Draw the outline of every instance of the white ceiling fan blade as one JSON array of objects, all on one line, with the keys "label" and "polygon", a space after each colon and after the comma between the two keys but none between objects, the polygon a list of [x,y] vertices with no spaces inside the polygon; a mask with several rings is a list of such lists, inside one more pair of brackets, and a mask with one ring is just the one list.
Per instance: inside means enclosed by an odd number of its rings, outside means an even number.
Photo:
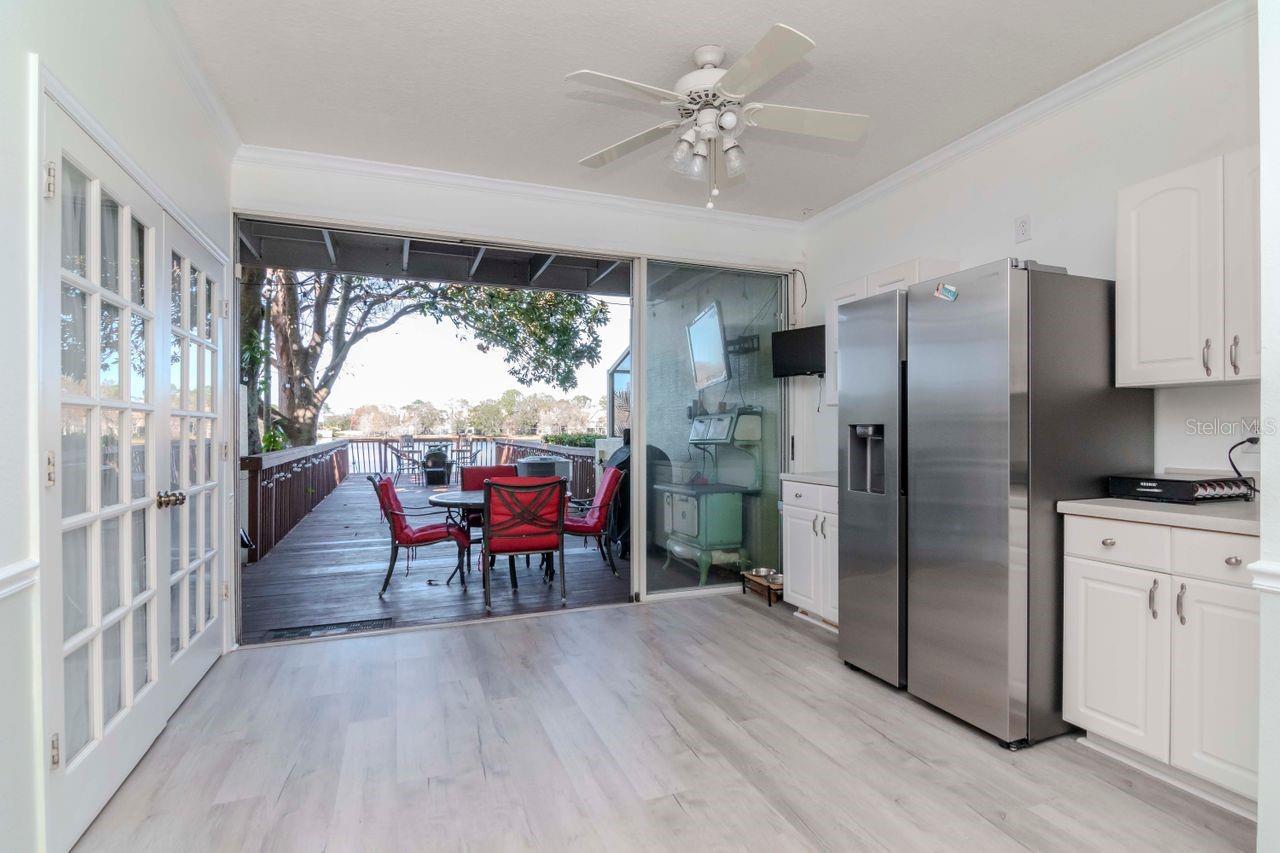
[{"label": "white ceiling fan blade", "polygon": [[798,107],[758,103],[746,105],[744,112],[748,125],[767,129],[801,134],[849,142],[856,141],[864,135],[870,124],[870,117],[865,115]]},{"label": "white ceiling fan blade", "polygon": [[640,93],[664,103],[684,103],[687,99],[677,92],[622,78],[589,70],[580,70],[568,74],[565,79],[572,80],[588,85],[615,91],[622,90],[630,94]]},{"label": "white ceiling fan blade", "polygon": [[782,24],[775,24],[751,49],[744,54],[730,67],[717,84],[721,92],[730,100],[740,100],[802,58],[816,45],[812,40],[792,28]]},{"label": "white ceiling fan blade", "polygon": [[672,129],[680,125],[681,121],[669,121],[651,128],[619,142],[580,160],[578,164],[594,168],[598,168],[616,160],[621,157],[669,134]]}]

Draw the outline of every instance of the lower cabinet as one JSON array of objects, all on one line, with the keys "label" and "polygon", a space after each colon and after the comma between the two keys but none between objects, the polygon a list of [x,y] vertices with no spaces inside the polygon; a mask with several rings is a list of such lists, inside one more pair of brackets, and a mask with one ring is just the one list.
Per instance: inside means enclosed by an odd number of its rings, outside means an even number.
[{"label": "lower cabinet", "polygon": [[809,614],[834,624],[838,623],[838,578],[837,514],[829,509],[835,505],[834,490],[828,495],[821,486],[819,490],[808,490],[785,495],[782,513],[784,600]]},{"label": "lower cabinet", "polygon": [[[1236,580],[1229,569],[1249,560],[1257,539],[1176,529],[1171,567],[1166,571],[1108,563],[1068,553],[1064,561],[1064,719],[1093,733],[1246,797],[1257,799],[1259,656],[1259,594]],[[1134,539],[1135,524],[1102,533],[1115,549]],[[1177,573],[1183,568],[1229,582]],[[1161,553],[1152,547],[1150,563],[1160,563]],[[1225,559],[1201,559],[1218,551]],[[1068,518],[1068,551],[1073,546]]]}]

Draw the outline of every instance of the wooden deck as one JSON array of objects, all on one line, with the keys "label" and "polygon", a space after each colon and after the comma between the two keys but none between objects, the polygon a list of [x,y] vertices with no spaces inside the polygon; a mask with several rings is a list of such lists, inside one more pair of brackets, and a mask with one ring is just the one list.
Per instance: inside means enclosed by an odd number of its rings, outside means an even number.
[{"label": "wooden deck", "polygon": [[[483,593],[478,572],[471,573],[465,593],[456,577],[447,587],[444,582],[456,565],[456,551],[450,542],[419,549],[406,577],[403,551],[385,598],[378,597],[390,553],[388,528],[380,516],[372,487],[363,476],[352,475],[293,529],[264,559],[243,567],[241,583],[242,609],[242,643],[251,644],[326,633],[301,629],[355,622],[371,622],[364,630],[459,621],[484,617]],[[581,539],[566,538],[568,608],[626,602],[629,598],[631,586],[628,561],[618,561],[619,576],[614,576],[593,545],[584,547]],[[517,559],[518,590],[512,591],[505,562],[494,572],[493,613],[497,616],[560,609],[559,582],[544,584],[536,559],[528,569]],[[400,490],[406,505],[425,505],[432,490],[408,485],[402,478]],[[346,629],[334,628],[331,633],[348,633]]]}]

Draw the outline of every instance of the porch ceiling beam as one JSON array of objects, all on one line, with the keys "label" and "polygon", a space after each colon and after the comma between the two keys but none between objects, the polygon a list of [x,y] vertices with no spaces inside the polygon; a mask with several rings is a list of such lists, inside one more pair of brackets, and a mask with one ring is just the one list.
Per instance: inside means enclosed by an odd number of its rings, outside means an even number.
[{"label": "porch ceiling beam", "polygon": [[469,279],[474,278],[477,270],[486,253],[486,247],[481,246],[477,251],[470,265],[468,276]]},{"label": "porch ceiling beam", "polygon": [[404,239],[403,244],[401,266],[402,271],[408,272],[409,263],[410,241],[409,239]]},{"label": "porch ceiling beam", "polygon": [[330,233],[327,229],[321,229],[323,240],[329,259],[330,265],[336,267],[337,263],[336,255],[332,239]]},{"label": "porch ceiling beam", "polygon": [[619,266],[620,262],[619,260],[615,260],[606,266],[604,270],[597,275],[590,281],[590,285],[593,286],[609,275],[615,269]]},{"label": "porch ceiling beam", "polygon": [[556,254],[550,254],[538,265],[536,256],[530,259],[530,269],[532,270],[536,264],[537,267],[536,272],[532,272],[529,279],[530,283],[536,282],[548,268],[556,258]]},{"label": "porch ceiling beam", "polygon": [[244,246],[255,258],[260,259],[262,255],[260,237],[256,244],[252,238],[244,232],[243,226],[237,223],[237,233],[239,240]]}]

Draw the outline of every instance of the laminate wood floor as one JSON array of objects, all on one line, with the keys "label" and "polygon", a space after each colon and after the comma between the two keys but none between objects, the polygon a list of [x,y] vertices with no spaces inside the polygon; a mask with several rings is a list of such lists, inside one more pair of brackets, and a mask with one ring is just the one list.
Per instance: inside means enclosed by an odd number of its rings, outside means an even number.
[{"label": "laminate wood floor", "polygon": [[[279,632],[305,627],[389,619],[389,628],[484,618],[483,592],[478,571],[471,574],[465,592],[458,580],[444,584],[456,565],[456,551],[451,542],[419,548],[406,575],[407,557],[402,550],[395,574],[384,598],[378,596],[390,554],[388,525],[380,517],[374,491],[363,475],[352,475],[320,503],[262,559],[241,569],[242,643],[251,644],[274,640]],[[626,560],[617,560],[619,574],[614,576],[592,543],[586,547],[581,538],[566,537],[565,549],[569,608],[626,602],[631,594],[630,567]],[[500,561],[494,576],[493,611],[495,615],[521,614],[562,608],[559,583],[544,584],[536,559],[528,569],[517,559],[518,590],[511,589],[505,561]],[[431,492],[445,490],[411,486],[404,482],[398,488],[406,505],[425,505]]]},{"label": "laminate wood floor", "polygon": [[1010,754],[990,738],[840,663],[830,634],[752,597],[733,594],[237,651],[219,660],[84,837],[78,849],[131,851],[524,849],[967,850],[1244,850],[1253,847],[1253,824],[1061,738]]}]

